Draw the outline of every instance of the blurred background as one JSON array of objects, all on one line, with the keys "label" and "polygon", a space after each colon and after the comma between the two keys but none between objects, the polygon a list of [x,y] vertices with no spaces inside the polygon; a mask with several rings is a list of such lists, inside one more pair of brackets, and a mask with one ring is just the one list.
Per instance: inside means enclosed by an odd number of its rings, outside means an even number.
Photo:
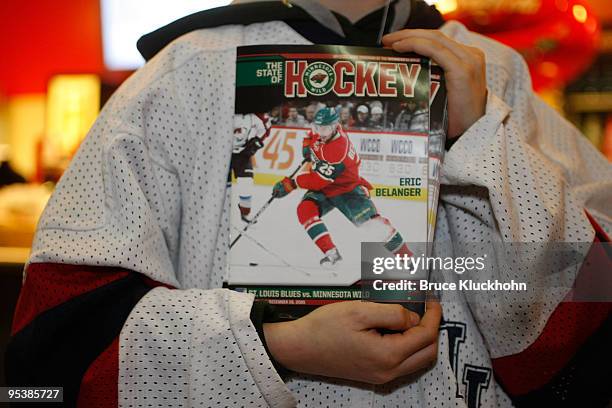
[{"label": "blurred background", "polygon": [[[187,14],[228,4],[227,0],[81,0],[28,1],[3,0],[0,4],[0,55],[2,59],[0,66],[0,350],[4,349],[21,280],[21,273],[28,254],[37,221],[55,185],[103,105],[122,82],[144,62],[136,50],[136,41],[140,36]],[[429,0],[448,18],[460,20],[472,30],[491,37],[518,50],[528,62],[535,91],[583,132],[585,137],[612,160],[612,0]]]}]

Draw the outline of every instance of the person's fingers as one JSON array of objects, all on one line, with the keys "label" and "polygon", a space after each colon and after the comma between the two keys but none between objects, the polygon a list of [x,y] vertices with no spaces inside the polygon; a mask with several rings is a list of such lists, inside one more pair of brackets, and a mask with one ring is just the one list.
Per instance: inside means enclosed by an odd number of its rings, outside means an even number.
[{"label": "person's fingers", "polygon": [[437,330],[439,326],[442,315],[442,309],[441,304],[437,301],[431,300],[426,302],[426,311],[423,317],[420,322],[420,325],[423,326],[433,327]]},{"label": "person's fingers", "polygon": [[411,355],[400,363],[392,372],[392,374],[395,378],[414,373],[422,369],[432,366],[435,361],[436,361],[438,352],[438,343],[433,343]]},{"label": "person's fingers", "polygon": [[424,327],[420,325],[418,325],[401,334],[395,335],[388,339],[388,343],[389,349],[396,353],[397,358],[402,360],[407,358],[411,355],[432,344],[437,342],[438,334],[437,328]]},{"label": "person's fingers", "polygon": [[383,46],[388,47],[389,47],[394,43],[403,39],[413,31],[416,31],[413,29],[404,29],[402,30],[396,31],[385,35],[383,36],[382,41]]},{"label": "person's fingers", "polygon": [[432,344],[437,343],[440,322],[442,310],[438,302],[430,301],[426,303],[426,311],[419,324],[400,334],[388,336],[384,340],[386,343],[386,347],[400,359],[403,360],[422,349],[427,347]]},{"label": "person's fingers", "polygon": [[383,304],[371,302],[359,302],[359,306],[352,309],[352,318],[358,324],[360,329],[377,329],[406,330],[417,325],[420,320],[417,314],[408,310],[402,306],[397,304]]},{"label": "person's fingers", "polygon": [[458,79],[467,79],[473,68],[457,56],[447,47],[438,41],[425,38],[422,38],[417,41],[410,39],[401,40],[392,44],[392,48],[398,52],[414,52],[432,59],[442,67],[449,78],[454,76]]},{"label": "person's fingers", "polygon": [[[414,372],[431,364],[436,358],[438,344],[437,340],[438,336],[439,324],[441,317],[441,308],[438,302],[427,302],[427,310],[423,317],[418,324],[401,333],[381,335],[373,329],[368,330],[368,335],[362,338],[362,345],[372,351],[375,364],[378,369],[372,372],[373,380],[377,383],[383,383],[403,375]],[[394,318],[396,322],[401,321],[402,310],[388,307],[396,305],[373,304],[369,316],[381,321],[384,312],[384,316],[396,316],[392,318],[387,317],[386,323],[391,323]],[[361,312],[367,312],[364,308]]]},{"label": "person's fingers", "polygon": [[388,35],[389,39],[383,36],[383,44],[390,46],[395,42],[402,40],[407,40],[418,41],[422,39],[427,39],[438,42],[447,48],[459,58],[465,61],[469,61],[474,57],[470,50],[471,47],[466,46],[450,38],[440,31],[438,30],[414,29],[406,29]]}]

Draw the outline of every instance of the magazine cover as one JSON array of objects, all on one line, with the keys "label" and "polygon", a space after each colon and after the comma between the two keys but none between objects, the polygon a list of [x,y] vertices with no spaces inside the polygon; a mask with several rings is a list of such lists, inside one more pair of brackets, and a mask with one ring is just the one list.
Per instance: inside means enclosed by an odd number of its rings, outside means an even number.
[{"label": "magazine cover", "polygon": [[445,150],[445,145],[447,129],[447,112],[446,89],[444,81],[444,73],[441,67],[432,62],[431,69],[430,110],[430,133],[428,145],[429,153],[429,160],[428,169],[429,173],[428,188],[428,242],[432,243],[434,239],[434,235],[440,187],[441,168]]},{"label": "magazine cover", "polygon": [[335,301],[361,298],[361,242],[380,243],[389,256],[425,252],[428,233],[428,185],[430,70],[428,59],[377,48],[333,46],[251,46],[238,48],[236,74],[236,107],[233,154],[229,179],[231,183],[231,230],[228,287],[249,292],[274,304],[315,306]]}]

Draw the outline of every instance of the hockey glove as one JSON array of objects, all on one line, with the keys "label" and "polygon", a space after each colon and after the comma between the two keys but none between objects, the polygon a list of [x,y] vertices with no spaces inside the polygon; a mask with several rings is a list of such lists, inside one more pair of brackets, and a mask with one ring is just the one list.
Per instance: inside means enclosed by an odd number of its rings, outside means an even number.
[{"label": "hockey glove", "polygon": [[302,151],[303,157],[306,161],[311,161],[311,151],[310,147],[303,147]]},{"label": "hockey glove", "polygon": [[313,139],[311,135],[309,134],[305,136],[302,142],[302,150],[303,158],[308,161],[312,160],[311,159],[311,146],[313,142],[312,139]]},{"label": "hockey glove", "polygon": [[263,142],[261,138],[257,137],[252,137],[254,138],[249,139],[245,145],[244,152],[245,154],[249,156],[253,156],[257,151],[263,147]]},{"label": "hockey glove", "polygon": [[292,191],[298,187],[295,182],[292,178],[285,177],[280,181],[275,184],[273,188],[272,196],[276,198],[281,198],[287,195]]}]

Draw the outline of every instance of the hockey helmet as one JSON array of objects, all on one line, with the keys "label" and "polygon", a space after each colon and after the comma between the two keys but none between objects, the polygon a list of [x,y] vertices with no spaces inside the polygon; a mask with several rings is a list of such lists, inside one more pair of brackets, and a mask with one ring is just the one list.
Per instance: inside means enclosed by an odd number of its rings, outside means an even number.
[{"label": "hockey helmet", "polygon": [[314,124],[317,125],[327,126],[334,125],[339,122],[340,118],[335,108],[329,108],[325,107],[318,110],[314,118]]},{"label": "hockey helmet", "polygon": [[325,107],[318,110],[315,115],[313,122],[313,131],[321,136],[324,141],[328,139],[335,134],[335,130],[336,130],[339,123],[339,115],[335,108],[331,107]]}]

